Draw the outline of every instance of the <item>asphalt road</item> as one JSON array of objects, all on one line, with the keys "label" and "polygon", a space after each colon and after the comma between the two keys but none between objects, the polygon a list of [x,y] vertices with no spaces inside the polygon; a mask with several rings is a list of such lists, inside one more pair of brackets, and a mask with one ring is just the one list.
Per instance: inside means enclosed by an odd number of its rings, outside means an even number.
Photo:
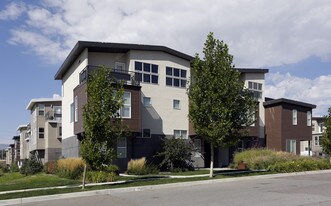
[{"label": "asphalt road", "polygon": [[314,206],[318,205],[323,206],[331,206],[331,172],[323,174],[314,174],[290,176],[281,177],[273,176],[258,178],[256,177],[232,180],[197,183],[181,184],[156,187],[144,187],[128,190],[115,190],[106,195],[97,195],[45,201],[46,202],[38,202],[22,204],[26,206],[40,206],[44,205],[51,206],[63,206],[67,205],[80,206],[91,205],[104,206],[108,205],[129,206],[154,206],[163,205],[198,206],[218,205],[247,206],[251,205],[258,206],[262,205],[273,206]]}]

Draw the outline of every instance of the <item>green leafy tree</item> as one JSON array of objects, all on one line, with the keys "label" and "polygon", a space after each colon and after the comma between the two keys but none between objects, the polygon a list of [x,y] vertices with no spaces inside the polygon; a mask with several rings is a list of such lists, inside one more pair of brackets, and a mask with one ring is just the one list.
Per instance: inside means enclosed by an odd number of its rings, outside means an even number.
[{"label": "green leafy tree", "polygon": [[240,79],[240,73],[235,69],[232,63],[233,56],[228,53],[228,47],[225,43],[214,38],[213,33],[209,33],[203,49],[204,57],[202,61],[197,53],[192,63],[191,74],[191,81],[188,93],[190,101],[189,110],[189,117],[193,125],[195,131],[198,136],[210,143],[211,148],[210,177],[214,176],[213,175],[214,147],[225,147],[233,145],[237,142],[244,133],[246,127],[253,123],[251,117],[255,112],[256,102],[249,91],[244,88],[244,84]]},{"label": "green leafy tree", "polygon": [[163,146],[163,151],[159,153],[158,154],[157,156],[163,157],[163,159],[160,165],[160,166],[165,168],[171,171],[178,170],[184,170],[192,168],[192,162],[191,157],[192,153],[195,149],[194,146],[184,139],[172,137],[168,139],[164,139]]},{"label": "green leafy tree", "polygon": [[22,166],[19,171],[20,171],[21,174],[25,174],[26,176],[28,175],[32,175],[41,172],[43,170],[43,166],[41,162],[37,159],[35,155],[30,155],[29,159],[25,159],[23,162]]},{"label": "green leafy tree", "polygon": [[88,79],[87,86],[87,103],[84,107],[83,115],[84,119],[84,135],[81,146],[81,156],[92,169],[101,169],[103,165],[110,165],[116,157],[117,139],[120,138],[124,138],[128,135],[127,128],[122,122],[119,113],[119,111],[123,104],[123,95],[124,93],[123,84],[111,78],[111,70],[106,68],[104,66],[94,70]]},{"label": "green leafy tree", "polygon": [[324,131],[321,141],[321,143],[323,150],[330,158],[330,163],[331,161],[331,106],[328,110],[328,115],[326,116],[326,120],[324,124],[326,128]]}]

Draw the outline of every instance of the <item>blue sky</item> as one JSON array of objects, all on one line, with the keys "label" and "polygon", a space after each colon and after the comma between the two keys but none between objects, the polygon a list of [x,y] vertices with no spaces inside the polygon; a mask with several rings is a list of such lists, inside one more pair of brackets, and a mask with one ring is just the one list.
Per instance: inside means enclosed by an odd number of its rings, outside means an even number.
[{"label": "blue sky", "polygon": [[164,45],[191,55],[201,52],[206,36],[210,31],[214,32],[216,38],[222,39],[229,45],[230,53],[234,55],[234,62],[237,67],[258,68],[268,68],[270,72],[266,76],[266,95],[275,98],[284,97],[316,104],[318,108],[312,113],[316,116],[324,115],[331,104],[331,3],[327,0],[314,1],[308,0],[277,1],[259,0],[210,0],[208,4],[202,0],[183,1],[167,0],[162,1],[162,6],[156,1],[141,0],[138,5],[136,1],[128,0],[119,1],[111,0],[104,1],[96,0],[33,0],[29,1],[3,0],[0,3],[0,57],[1,63],[0,88],[0,143],[10,143],[12,136],[16,135],[17,125],[29,123],[29,112],[25,109],[31,98],[50,97],[61,92],[61,81],[54,81],[54,75],[69,52],[78,40],[148,44]]}]

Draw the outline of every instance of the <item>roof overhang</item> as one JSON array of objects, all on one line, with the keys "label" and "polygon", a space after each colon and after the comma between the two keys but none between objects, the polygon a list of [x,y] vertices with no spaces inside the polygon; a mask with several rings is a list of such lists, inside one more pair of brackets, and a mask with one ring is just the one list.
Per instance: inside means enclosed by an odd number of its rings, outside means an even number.
[{"label": "roof overhang", "polygon": [[311,104],[303,102],[292,100],[284,98],[277,99],[265,98],[267,99],[271,99],[268,101],[266,101],[262,104],[265,106],[273,106],[277,104],[287,103],[288,104],[296,105],[309,108],[313,109],[316,108],[316,105]]},{"label": "roof overhang", "polygon": [[114,43],[100,42],[78,41],[65,60],[57,72],[54,76],[55,80],[61,80],[70,67],[79,56],[84,49],[88,48],[88,52],[95,52],[118,53],[125,53],[131,50],[154,51],[159,51],[167,53],[189,61],[193,60],[193,57],[184,53],[180,52],[164,46],[152,45],[136,44]]},{"label": "roof overhang", "polygon": [[26,108],[27,110],[31,110],[36,103],[40,103],[53,102],[61,102],[62,100],[62,98],[61,97],[57,97],[55,98],[41,98],[31,99]]},{"label": "roof overhang", "polygon": [[27,129],[27,125],[19,125],[17,129],[17,131],[19,131],[25,128],[26,129]]},{"label": "roof overhang", "polygon": [[269,72],[269,69],[265,69],[251,68],[234,68],[241,73],[262,73],[264,74]]}]

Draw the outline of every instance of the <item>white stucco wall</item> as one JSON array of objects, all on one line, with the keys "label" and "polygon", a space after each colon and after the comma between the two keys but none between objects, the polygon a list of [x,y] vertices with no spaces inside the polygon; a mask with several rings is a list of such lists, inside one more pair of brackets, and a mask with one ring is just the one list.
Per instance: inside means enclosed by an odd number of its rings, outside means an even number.
[{"label": "white stucco wall", "polygon": [[85,49],[72,65],[68,71],[67,71],[62,80],[62,134],[62,138],[65,139],[74,136],[73,129],[74,123],[70,121],[70,117],[71,113],[70,110],[70,106],[73,102],[74,101],[73,92],[74,88],[79,85],[79,74],[88,64],[88,51],[89,50]]},{"label": "white stucco wall", "polygon": [[259,83],[263,84],[262,85],[262,97],[263,98],[259,99],[259,127],[260,125],[259,133],[259,137],[261,138],[265,138],[265,134],[264,130],[265,124],[265,110],[263,104],[264,101],[265,103],[265,74],[263,73],[245,73],[245,74],[241,76],[244,78],[245,87],[248,88],[248,83],[249,81]]}]

